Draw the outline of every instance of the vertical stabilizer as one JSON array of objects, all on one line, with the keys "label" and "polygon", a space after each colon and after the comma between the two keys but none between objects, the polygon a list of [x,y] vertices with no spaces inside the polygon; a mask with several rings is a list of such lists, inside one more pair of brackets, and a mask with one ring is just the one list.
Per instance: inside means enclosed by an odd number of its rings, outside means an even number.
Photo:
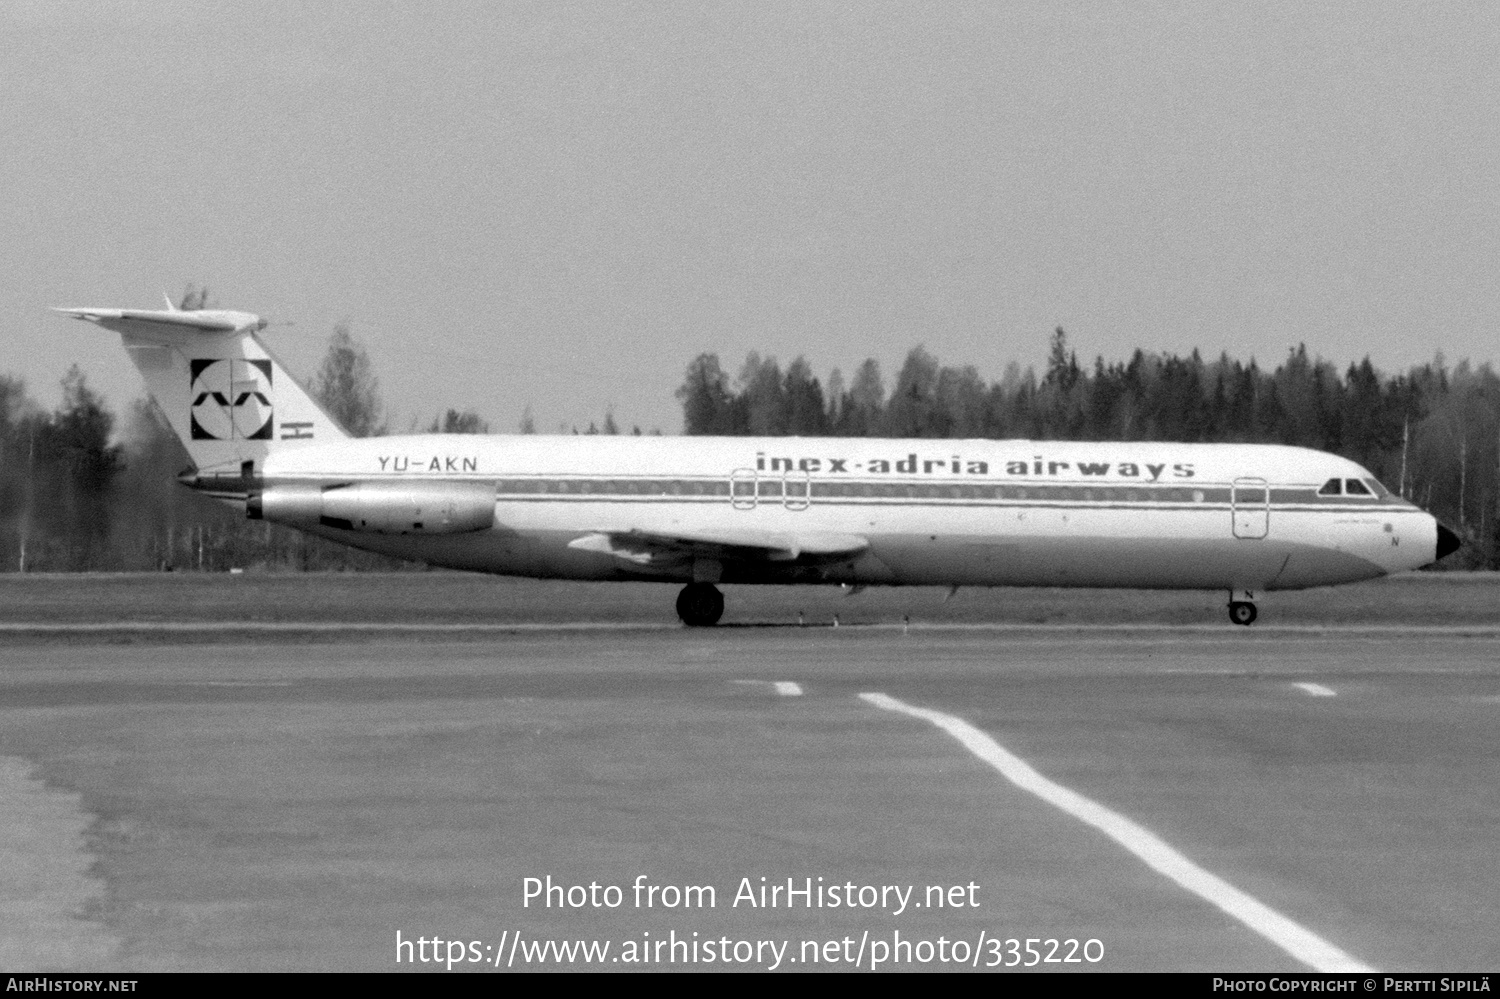
[{"label": "vertical stabilizer", "polygon": [[346,434],[266,348],[256,333],[264,325],[254,314],[216,310],[168,310],[162,311],[59,309],[65,313],[121,333],[125,349],[144,378],[149,392],[201,471],[236,470],[252,460],[258,468],[270,451],[347,438]]}]

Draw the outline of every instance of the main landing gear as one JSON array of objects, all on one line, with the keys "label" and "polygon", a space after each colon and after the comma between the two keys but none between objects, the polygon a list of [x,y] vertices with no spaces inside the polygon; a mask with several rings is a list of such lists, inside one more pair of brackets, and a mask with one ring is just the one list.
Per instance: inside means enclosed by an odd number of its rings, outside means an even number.
[{"label": "main landing gear", "polygon": [[1230,619],[1235,625],[1249,626],[1257,619],[1257,609],[1253,601],[1254,595],[1252,591],[1244,590],[1231,591],[1228,611]]},{"label": "main landing gear", "polygon": [[699,583],[695,582],[685,586],[678,596],[676,603],[676,610],[683,623],[690,627],[706,627],[715,625],[721,618],[724,608],[723,594],[712,583]]}]

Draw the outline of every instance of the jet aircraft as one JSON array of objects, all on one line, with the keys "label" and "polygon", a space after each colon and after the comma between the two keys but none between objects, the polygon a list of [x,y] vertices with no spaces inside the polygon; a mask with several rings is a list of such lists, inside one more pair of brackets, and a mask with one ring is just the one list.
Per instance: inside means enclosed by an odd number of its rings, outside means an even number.
[{"label": "jet aircraft", "polygon": [[677,613],[687,626],[716,625],[725,607],[719,583],[1116,587],[1226,591],[1231,622],[1251,625],[1259,592],[1354,582],[1427,565],[1460,547],[1458,537],[1350,459],[1303,448],[1270,445],[933,439],[415,435],[351,439],[271,354],[258,335],[267,324],[253,313],[180,309],[161,310],[62,308],[55,310],[115,331],[195,464],[179,478],[189,487],[243,509],[248,517],[282,524],[350,546],[438,566],[527,577],[678,582]]}]

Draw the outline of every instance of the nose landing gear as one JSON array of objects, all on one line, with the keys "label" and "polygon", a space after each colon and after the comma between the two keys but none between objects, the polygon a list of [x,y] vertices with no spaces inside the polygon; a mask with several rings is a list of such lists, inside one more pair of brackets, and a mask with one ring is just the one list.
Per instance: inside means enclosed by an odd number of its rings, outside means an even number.
[{"label": "nose landing gear", "polygon": [[715,625],[721,618],[724,608],[723,594],[711,583],[695,583],[684,586],[676,601],[676,610],[683,623],[690,627],[707,627]]},{"label": "nose landing gear", "polygon": [[1249,626],[1257,619],[1257,609],[1253,602],[1254,592],[1246,590],[1235,590],[1231,591],[1228,609],[1230,619],[1235,625]]}]

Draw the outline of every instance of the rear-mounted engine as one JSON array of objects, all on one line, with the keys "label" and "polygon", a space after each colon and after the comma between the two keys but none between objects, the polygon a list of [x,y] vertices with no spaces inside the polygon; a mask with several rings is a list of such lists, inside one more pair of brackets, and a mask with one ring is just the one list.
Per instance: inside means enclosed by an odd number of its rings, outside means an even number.
[{"label": "rear-mounted engine", "polygon": [[247,499],[247,517],[297,527],[315,524],[344,530],[385,534],[455,534],[489,529],[494,524],[495,490],[493,482],[406,482],[366,482],[328,486],[310,485],[274,485]]}]

